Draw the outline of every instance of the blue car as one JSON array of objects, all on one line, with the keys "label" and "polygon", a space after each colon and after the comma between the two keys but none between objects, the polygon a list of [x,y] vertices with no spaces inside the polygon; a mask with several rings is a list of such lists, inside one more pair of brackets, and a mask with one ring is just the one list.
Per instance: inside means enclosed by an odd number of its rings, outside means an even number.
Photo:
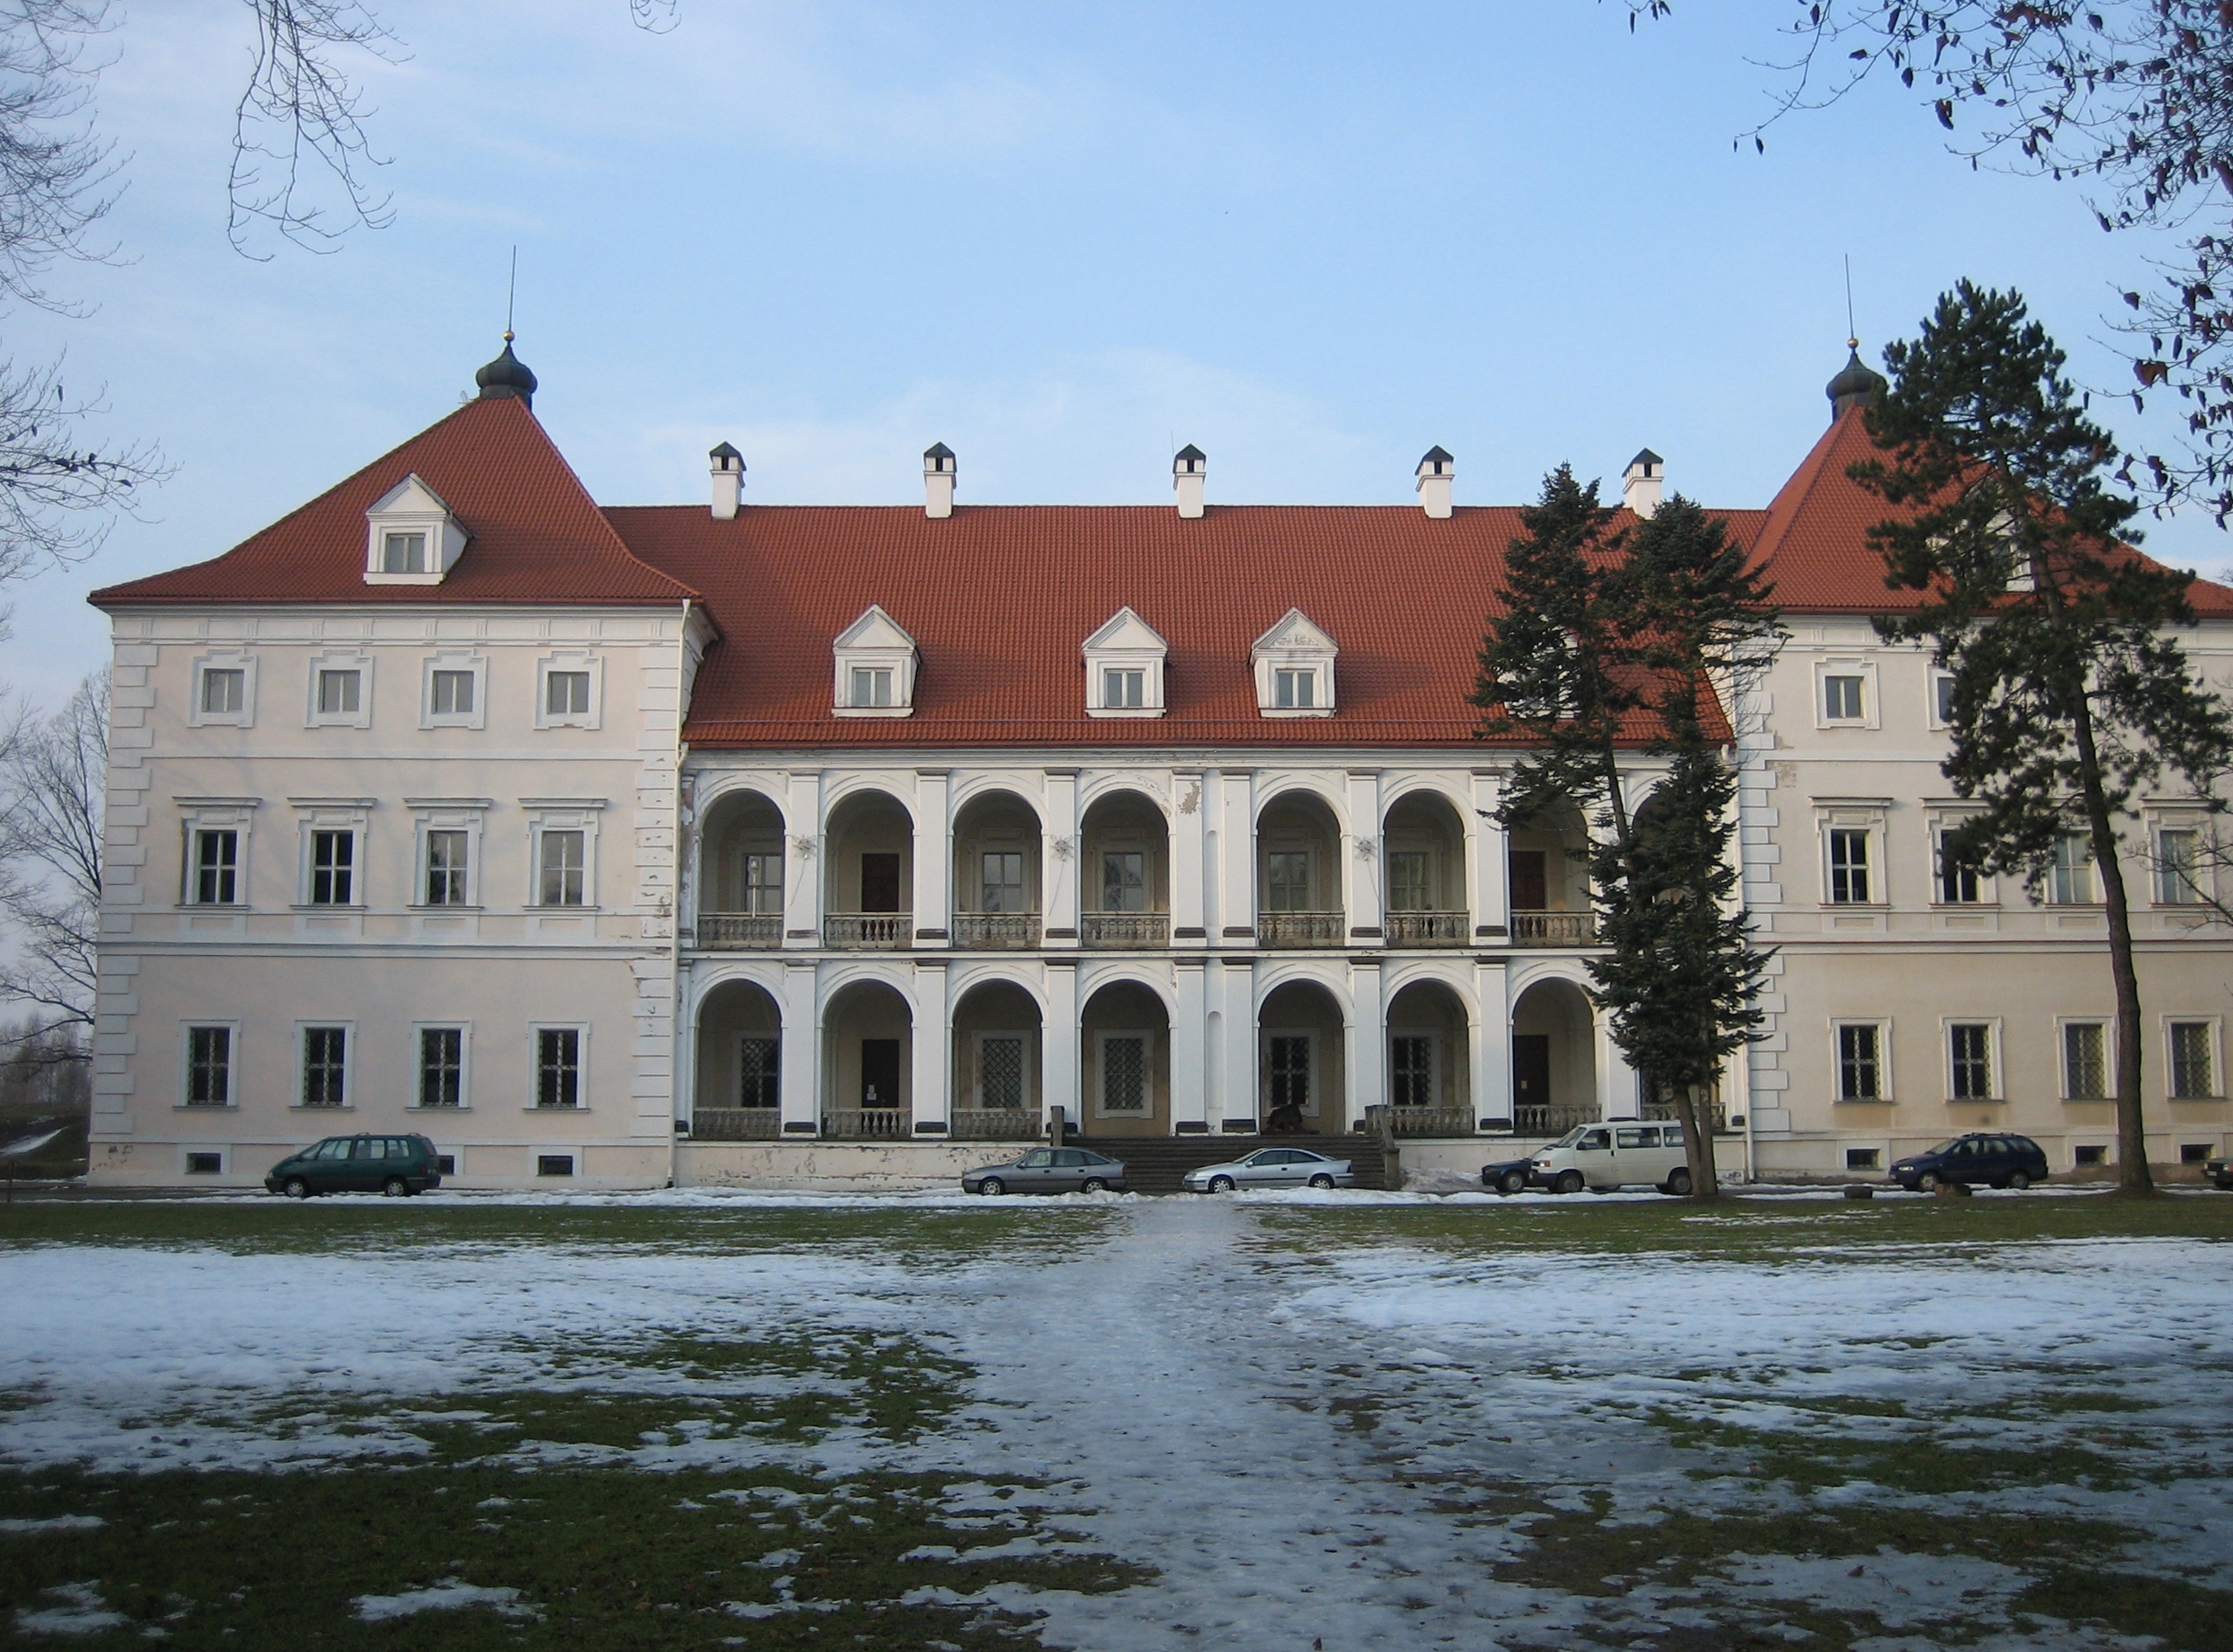
[{"label": "blue car", "polygon": [[2044,1150],[2028,1137],[2004,1134],[1971,1133],[1944,1142],[1927,1152],[1898,1160],[1890,1169],[1891,1178],[1909,1191],[1934,1192],[1943,1183],[1984,1184],[1997,1189],[2023,1190],[2047,1177],[2048,1168]]},{"label": "blue car", "polygon": [[1481,1174],[1482,1185],[1503,1194],[1516,1194],[1526,1190],[1532,1180],[1532,1154],[1515,1159],[1484,1165]]}]

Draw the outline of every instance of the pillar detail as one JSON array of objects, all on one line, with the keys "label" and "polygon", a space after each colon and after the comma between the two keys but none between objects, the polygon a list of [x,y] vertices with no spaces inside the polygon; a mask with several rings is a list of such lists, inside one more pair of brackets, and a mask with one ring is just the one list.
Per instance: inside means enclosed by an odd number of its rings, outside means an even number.
[{"label": "pillar detail", "polygon": [[1171,1028],[1171,1116],[1174,1132],[1194,1133],[1187,1127],[1207,1125],[1205,961],[1196,959],[1181,959],[1175,965],[1176,1016]]},{"label": "pillar detail", "polygon": [[1475,939],[1491,942],[1507,939],[1510,922],[1507,886],[1506,831],[1492,816],[1502,802],[1502,777],[1493,770],[1476,770],[1471,776],[1472,808],[1465,823],[1469,896]]},{"label": "pillar detail", "polygon": [[1074,950],[1079,944],[1081,838],[1078,804],[1078,770],[1052,770],[1046,771],[1044,878],[1043,943],[1048,950]]},{"label": "pillar detail", "polygon": [[1383,939],[1384,910],[1380,781],[1378,770],[1351,770],[1347,773],[1347,804],[1349,841],[1338,847],[1343,869],[1344,908],[1351,944],[1377,945]]},{"label": "pillar detail", "polygon": [[[792,770],[789,775],[785,806],[785,946],[802,950],[820,946],[826,875],[821,770]],[[787,1072],[791,1057],[786,1044],[784,1058]],[[787,1030],[792,1018],[786,1005],[785,1023]]]},{"label": "pillar detail", "polygon": [[821,1089],[821,1060],[823,1044],[815,966],[803,962],[785,965],[782,989],[779,1068],[779,1111],[785,1136],[811,1136],[818,1133]]},{"label": "pillar detail", "polygon": [[1469,1029],[1469,1071],[1472,1081],[1471,1100],[1476,1129],[1483,1119],[1513,1119],[1510,1068],[1511,1045],[1511,1016],[1508,969],[1502,961],[1476,960],[1474,967],[1476,996],[1479,1008]]},{"label": "pillar detail", "polygon": [[1046,967],[1046,1008],[1042,1023],[1042,1105],[1046,1109],[1060,1107],[1072,1129],[1082,1128],[1079,1090],[1081,1077],[1077,971],[1074,960],[1050,960]]},{"label": "pillar detail", "polygon": [[1381,964],[1377,960],[1355,962],[1351,967],[1351,991],[1355,1016],[1349,1031],[1344,1065],[1346,1082],[1345,1124],[1352,1129],[1363,1121],[1367,1107],[1384,1105],[1387,1041]]},{"label": "pillar detail", "polygon": [[1169,882],[1173,946],[1199,948],[1213,938],[1206,925],[1205,831],[1208,815],[1207,777],[1201,771],[1178,770],[1172,775],[1172,811],[1169,819]]},{"label": "pillar detail", "polygon": [[[1210,940],[1223,946],[1249,948],[1255,945],[1256,861],[1253,773],[1250,770],[1228,769],[1221,772],[1220,854],[1217,870],[1218,909],[1211,917]],[[1251,1114],[1256,1110],[1252,1090],[1247,1105]]]},{"label": "pillar detail", "polygon": [[1259,1030],[1256,999],[1256,963],[1237,961],[1222,966],[1223,990],[1223,1121],[1254,1128],[1259,1115],[1260,1100],[1257,1074]]},{"label": "pillar detail", "polygon": [[913,835],[913,921],[915,946],[937,949],[950,946],[950,882],[953,861],[950,803],[950,770],[917,770]]},{"label": "pillar detail", "polygon": [[953,1069],[948,993],[949,969],[945,960],[916,963],[914,1020],[911,1033],[912,1131],[918,1136],[945,1136],[950,1131],[951,1112],[950,1086]]}]

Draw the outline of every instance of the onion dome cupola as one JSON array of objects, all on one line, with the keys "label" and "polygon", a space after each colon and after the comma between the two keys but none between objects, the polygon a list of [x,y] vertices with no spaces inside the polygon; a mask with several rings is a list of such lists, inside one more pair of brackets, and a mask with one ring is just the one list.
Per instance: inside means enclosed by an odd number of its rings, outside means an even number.
[{"label": "onion dome cupola", "polygon": [[1889,391],[1889,382],[1883,376],[1866,366],[1857,354],[1858,339],[1849,339],[1849,355],[1846,366],[1826,385],[1826,393],[1832,404],[1833,422],[1850,408],[1874,405]]},{"label": "onion dome cupola", "polygon": [[513,334],[508,329],[504,335],[504,343],[501,355],[475,372],[479,399],[520,399],[532,409],[532,397],[538,387],[538,379],[532,370],[517,358],[512,349]]}]

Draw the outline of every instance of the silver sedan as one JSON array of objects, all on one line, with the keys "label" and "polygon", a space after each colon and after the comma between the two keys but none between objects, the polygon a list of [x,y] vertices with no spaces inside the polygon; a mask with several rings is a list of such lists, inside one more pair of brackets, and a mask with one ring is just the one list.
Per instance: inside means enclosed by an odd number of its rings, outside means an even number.
[{"label": "silver sedan", "polygon": [[1264,1148],[1236,1161],[1203,1167],[1185,1176],[1184,1187],[1192,1192],[1225,1192],[1244,1188],[1303,1186],[1322,1189],[1355,1186],[1352,1162],[1335,1160],[1311,1150],[1294,1148]]},{"label": "silver sedan", "polygon": [[1126,1192],[1124,1163],[1086,1149],[1036,1148],[1005,1163],[965,1172],[961,1183],[965,1192],[997,1196],[1004,1193],[1039,1193]]}]

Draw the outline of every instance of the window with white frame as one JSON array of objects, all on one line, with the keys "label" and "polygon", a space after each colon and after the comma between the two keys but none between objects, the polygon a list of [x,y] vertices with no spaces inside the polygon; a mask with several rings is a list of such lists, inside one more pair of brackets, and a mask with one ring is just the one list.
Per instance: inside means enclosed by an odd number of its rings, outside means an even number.
[{"label": "window with white frame", "polygon": [[1935,834],[1936,898],[1939,903],[1951,905],[1980,903],[1984,898],[1984,884],[1974,864],[1950,855],[1947,847],[1948,830],[1941,829]]},{"label": "window with white frame", "polygon": [[1279,668],[1274,671],[1274,707],[1278,709],[1304,711],[1315,709],[1318,703],[1317,672],[1314,668]]},{"label": "window with white frame", "polygon": [[536,728],[596,729],[602,725],[602,657],[581,650],[560,650],[539,661],[536,711]]},{"label": "window with white frame", "polygon": [[1847,1022],[1835,1024],[1837,1099],[1842,1101],[1878,1101],[1891,1099],[1888,1028],[1883,1022]]},{"label": "window with white frame", "polygon": [[1152,1036],[1150,1032],[1103,1030],[1095,1035],[1097,1065],[1100,1080],[1097,1104],[1101,1114],[1119,1116],[1143,1116],[1151,1110]]},{"label": "window with white frame", "polygon": [[2082,833],[2066,833],[2056,840],[2048,881],[2049,899],[2053,904],[2091,904],[2096,903],[2094,856],[2090,837]]},{"label": "window with white frame", "polygon": [[1389,1039],[1391,1104],[1400,1107],[1433,1107],[1439,1105],[1438,1069],[1436,1039],[1431,1032],[1391,1032]]},{"label": "window with white frame", "polygon": [[1312,855],[1309,850],[1271,850],[1263,854],[1265,880],[1264,910],[1269,912],[1300,912],[1315,910],[1312,904]]},{"label": "window with white frame", "polygon": [[470,654],[439,653],[424,662],[420,727],[479,728],[485,727],[485,661]]},{"label": "window with white frame", "polygon": [[2154,833],[2155,901],[2162,905],[2195,905],[2202,903],[2201,866],[2201,833],[2191,826],[2164,826]]},{"label": "window with white frame", "polygon": [[1833,672],[1825,674],[1821,679],[1824,692],[1823,716],[1826,721],[1835,723],[1856,723],[1864,720],[1863,694],[1865,679],[1863,675]]},{"label": "window with white frame", "polygon": [[331,726],[363,728],[370,727],[372,663],[370,656],[359,653],[328,653],[313,657],[310,665],[306,727]]},{"label": "window with white frame", "polygon": [[347,906],[356,903],[356,852],[357,833],[351,828],[313,828],[309,833],[310,856],[306,903],[317,906]]},{"label": "window with white frame", "polygon": [[1996,1099],[1996,1079],[1994,1052],[1994,1026],[1989,1022],[1951,1022],[1947,1026],[1949,1072],[1949,1099],[1955,1100],[1988,1100]]},{"label": "window with white frame", "polygon": [[539,1026],[532,1030],[535,1082],[533,1104],[537,1108],[560,1110],[575,1108],[584,1106],[587,1029],[578,1026]]},{"label": "window with white frame", "polygon": [[298,1026],[299,1064],[297,1105],[305,1108],[341,1108],[349,1105],[352,1030],[347,1023]]},{"label": "window with white frame", "polygon": [[2216,1040],[2217,1023],[2213,1020],[2173,1020],[2166,1023],[2168,1050],[2168,1096],[2175,1100],[2214,1100],[2221,1093],[2217,1079]]},{"label": "window with white frame", "polygon": [[1846,655],[1817,658],[1813,664],[1813,717],[1817,729],[1863,728],[1872,729],[1879,727],[1878,686],[1875,663],[1864,655]]},{"label": "window with white frame", "polygon": [[1081,644],[1086,668],[1087,712],[1092,716],[1145,718],[1161,715],[1164,709],[1164,667],[1167,647],[1163,638],[1131,608],[1125,606]]},{"label": "window with white frame", "polygon": [[986,1030],[975,1033],[976,1086],[975,1106],[982,1110],[1021,1111],[1032,1104],[1029,1094],[1031,1035],[1027,1030]]},{"label": "window with white frame", "polygon": [[421,903],[432,907],[461,907],[469,904],[470,836],[461,827],[428,828],[422,835],[424,881]]},{"label": "window with white frame", "polygon": [[1141,669],[1111,669],[1103,671],[1102,708],[1109,710],[1140,710],[1145,707],[1145,672]]},{"label": "window with white frame", "polygon": [[480,844],[483,815],[490,805],[488,799],[406,798],[405,805],[413,810],[417,852],[411,903],[426,908],[469,908],[480,905]]},{"label": "window with white frame", "polygon": [[532,873],[527,901],[533,906],[558,909],[595,907],[596,903],[596,812],[603,806],[602,799],[528,799]]},{"label": "window with white frame", "polygon": [[1102,857],[1101,912],[1137,912],[1147,910],[1147,857],[1144,851],[1127,849],[1105,849]]},{"label": "window with white frame", "polygon": [[1275,717],[1329,716],[1335,707],[1335,665],[1338,650],[1334,639],[1296,608],[1293,608],[1256,640],[1250,650],[1260,714]]},{"label": "window with white frame", "polygon": [[850,717],[901,717],[910,715],[918,656],[915,640],[878,605],[872,605],[832,642],[835,675],[832,706],[836,715]]},{"label": "window with white frame", "polygon": [[2060,1024],[2060,1059],[2063,1097],[2068,1100],[2102,1100],[2109,1097],[2110,1027],[2101,1020],[2064,1020]]},{"label": "window with white frame", "polygon": [[426,1109],[460,1109],[468,1106],[469,1026],[460,1024],[421,1024],[415,1027],[417,1066],[416,1107]]},{"label": "window with white frame", "polygon": [[1831,903],[1870,903],[1877,898],[1872,888],[1870,867],[1870,829],[1859,826],[1833,826],[1828,831],[1828,897]]},{"label": "window with white frame", "polygon": [[857,665],[851,668],[849,707],[855,709],[886,709],[895,706],[894,669],[890,667]]},{"label": "window with white frame", "polygon": [[216,650],[194,661],[187,721],[189,727],[217,726],[248,727],[253,726],[256,663],[252,657],[236,650]]},{"label": "window with white frame", "polygon": [[185,896],[188,904],[226,905],[240,903],[243,885],[241,863],[242,832],[234,826],[194,826],[188,830],[189,850]]},{"label": "window with white frame", "polygon": [[181,1028],[182,1102],[185,1106],[219,1107],[234,1106],[237,1030],[234,1023],[188,1024]]},{"label": "window with white frame", "polygon": [[1956,678],[1950,673],[1934,671],[1929,674],[1930,713],[1929,722],[1932,728],[1950,728],[1955,722]]}]

